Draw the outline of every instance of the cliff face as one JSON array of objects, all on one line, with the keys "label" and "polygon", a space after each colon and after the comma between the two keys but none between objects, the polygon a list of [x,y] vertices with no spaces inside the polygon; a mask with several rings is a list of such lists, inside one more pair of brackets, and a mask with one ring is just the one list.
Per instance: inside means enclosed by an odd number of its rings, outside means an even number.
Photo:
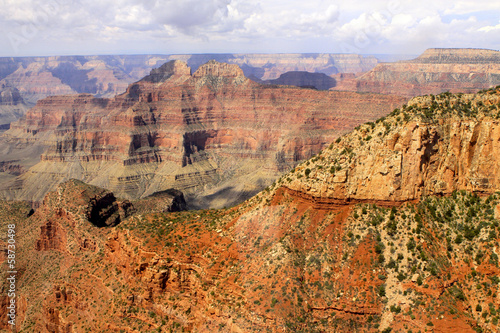
[{"label": "cliff face", "polygon": [[246,76],[265,80],[276,78],[288,71],[304,71],[324,73],[328,75],[341,72],[363,72],[372,68],[379,62],[373,57],[365,57],[357,55],[326,54],[200,54],[198,55],[121,55],[99,56],[70,56],[36,57],[0,58],[0,83],[7,84],[18,89],[26,102],[32,105],[40,99],[48,96],[75,93],[88,93],[101,97],[111,97],[124,91],[129,84],[143,77],[160,64],[173,60],[181,60],[187,62],[194,71],[200,66],[212,59],[222,62],[235,64],[243,68]]},{"label": "cliff face", "polygon": [[338,89],[354,89],[361,92],[375,92],[387,94],[396,94],[410,97],[427,94],[438,94],[445,91],[470,93],[500,85],[500,52],[491,50],[465,49],[429,49],[420,56],[413,60],[392,63],[378,64],[374,69],[354,80],[346,80]]},{"label": "cliff face", "polygon": [[10,123],[15,121],[24,115],[28,108],[17,89],[13,87],[9,87],[4,85],[0,85],[0,130],[8,129]]},{"label": "cliff face", "polygon": [[262,81],[262,83],[268,84],[289,85],[318,89],[319,90],[327,90],[336,86],[336,80],[333,78],[322,73],[315,73],[296,71],[283,73],[278,79]]},{"label": "cliff face", "polygon": [[[196,55],[120,55],[98,56],[67,56],[0,58],[0,86],[11,86],[13,96],[10,90],[2,93],[0,109],[0,130],[7,129],[8,124],[21,118],[29,107],[33,106],[39,100],[49,96],[69,94],[91,94],[97,97],[112,97],[125,91],[129,85],[145,76],[154,68],[171,60],[181,60],[186,61],[193,71],[211,59],[238,65],[242,68],[246,76],[253,78],[257,81],[277,78],[282,74],[289,71],[306,71],[330,74],[337,73],[366,71],[373,68],[379,62],[373,57],[365,57],[357,55],[325,54],[200,54]],[[15,107],[9,100],[23,98],[23,103],[16,102]],[[295,84],[295,80],[286,84]],[[303,84],[298,80],[299,85]]]},{"label": "cliff face", "polygon": [[[55,96],[42,100],[4,135],[8,145],[16,148],[4,155],[4,159],[10,160],[13,153],[20,155],[19,149],[38,147],[49,147],[36,165],[23,165],[29,171],[4,185],[4,197],[41,200],[45,192],[64,179],[75,178],[107,188],[126,198],[137,198],[173,187],[194,194],[202,194],[204,206],[228,204],[226,200],[238,192],[245,196],[255,193],[279,173],[303,159],[310,157],[339,135],[360,123],[383,115],[389,108],[400,105],[405,99],[397,97],[341,92],[324,92],[298,88],[260,85],[246,78],[238,66],[210,61],[191,75],[189,67],[183,62],[173,61],[162,66],[140,81],[129,86],[127,92],[112,99],[96,98],[90,95]],[[199,189],[206,185],[204,194]]]},{"label": "cliff face", "polygon": [[[47,196],[41,208],[28,218],[19,214],[20,209],[0,203],[0,215],[7,224],[17,219],[20,254],[18,289],[20,300],[18,327],[40,332],[67,331],[160,331],[181,330],[191,332],[352,332],[416,331],[457,332],[498,331],[500,305],[498,291],[500,268],[498,260],[500,185],[496,180],[478,184],[471,182],[471,170],[480,177],[489,171],[474,168],[483,163],[493,169],[497,138],[492,131],[488,140],[482,131],[497,120],[500,109],[500,89],[475,95],[443,95],[414,99],[405,107],[375,123],[366,123],[288,173],[256,196],[231,209],[148,214],[138,211],[115,227],[96,228],[85,217],[90,197],[103,191],[74,181],[64,184]],[[316,190],[333,182],[344,189],[334,193]],[[435,177],[448,177],[451,193],[439,185]],[[454,166],[458,169],[453,177],[441,168]],[[36,247],[40,238],[49,246],[42,251]],[[0,302],[0,314],[5,315],[7,299]],[[401,190],[411,183],[417,188],[411,192]],[[58,215],[56,229],[48,221]],[[401,135],[407,128],[413,131],[413,136]],[[401,189],[394,188],[397,176]],[[497,178],[496,168],[489,175]]]},{"label": "cliff face", "polygon": [[355,201],[376,200],[392,202],[404,202],[419,199],[425,195],[450,195],[453,191],[464,190],[487,194],[493,194],[500,186],[500,182],[497,156],[500,156],[500,146],[496,143],[500,137],[500,124],[498,120],[498,108],[500,101],[499,93],[491,93],[456,95],[445,94],[414,98],[400,110],[396,110],[390,117],[362,127],[345,137],[336,145],[324,151],[308,165],[301,165],[297,170],[297,174],[302,176],[309,168],[311,177],[299,178],[290,182],[289,187],[301,193],[307,193],[313,197],[349,202]]}]

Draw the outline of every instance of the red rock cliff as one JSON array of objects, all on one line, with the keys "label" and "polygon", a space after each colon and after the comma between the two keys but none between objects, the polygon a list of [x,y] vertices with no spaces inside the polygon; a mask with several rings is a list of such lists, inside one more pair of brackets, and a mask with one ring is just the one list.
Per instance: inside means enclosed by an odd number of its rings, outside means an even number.
[{"label": "red rock cliff", "polygon": [[500,145],[500,123],[498,119],[500,103],[500,90],[491,90],[477,95],[469,94],[458,95],[446,94],[414,98],[400,110],[396,110],[391,116],[373,123],[364,125],[341,139],[339,143],[324,151],[309,163],[300,165],[296,170],[296,175],[287,186],[295,191],[334,202],[361,202],[369,200],[377,200],[391,202],[403,202],[415,200],[428,195],[450,195],[453,191],[464,190],[485,194],[495,193],[500,187],[499,167]]},{"label": "red rock cliff", "polygon": [[255,191],[280,172],[313,155],[333,139],[360,123],[377,118],[404,102],[403,98],[370,94],[319,91],[290,87],[260,85],[246,78],[238,66],[210,61],[191,75],[185,63],[174,61],[162,66],[140,81],[129,86],[126,93],[111,99],[96,98],[89,95],[57,96],[42,100],[5,134],[11,144],[24,145],[43,144],[51,147],[41,156],[41,161],[9,186],[8,197],[28,198],[39,201],[44,193],[62,180],[72,177],[110,189],[125,197],[136,198],[172,187],[193,193],[206,184],[236,187],[242,193]]}]

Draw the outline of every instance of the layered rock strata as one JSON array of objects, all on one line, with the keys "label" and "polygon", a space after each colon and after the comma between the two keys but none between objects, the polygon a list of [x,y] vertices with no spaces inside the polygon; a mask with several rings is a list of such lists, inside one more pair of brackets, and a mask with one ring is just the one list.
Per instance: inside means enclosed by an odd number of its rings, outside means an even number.
[{"label": "layered rock strata", "polygon": [[206,205],[223,205],[229,203],[224,199],[217,203],[217,197],[225,198],[252,195],[278,174],[317,152],[333,139],[362,122],[375,119],[406,100],[400,97],[342,92],[326,92],[290,87],[260,85],[246,78],[238,66],[210,61],[192,74],[184,62],[172,61],[155,70],[142,80],[129,86],[126,93],[111,99],[97,98],[90,95],[53,96],[40,101],[4,135],[9,150],[4,155],[4,160],[14,160],[13,155],[20,156],[25,149],[49,148],[41,155],[40,160],[21,165],[28,172],[3,184],[4,197],[39,201],[47,191],[62,181],[75,178],[109,189],[126,198],[138,198],[173,187],[192,194],[205,192]]},{"label": "layered rock strata", "polygon": [[336,89],[353,89],[360,92],[375,92],[387,94],[396,94],[410,97],[428,94],[437,94],[448,91],[470,93],[500,85],[500,52],[492,50],[472,49],[429,49],[416,59],[391,63],[381,63],[367,73],[355,79],[345,80]]},{"label": "layered rock strata", "polygon": [[338,144],[332,146],[324,151],[311,161],[296,168],[296,175],[286,187],[319,202],[328,203],[359,202],[378,200],[382,202],[403,202],[416,200],[429,195],[449,195],[455,191],[464,190],[484,194],[492,194],[500,188],[499,166],[500,146],[498,142],[500,138],[500,99],[498,90],[490,90],[477,95],[469,94],[454,95],[446,93],[435,96],[427,96],[414,98],[400,109],[396,109],[389,117],[380,119],[375,123],[366,124],[339,140]]},{"label": "layered rock strata", "polygon": [[89,93],[99,97],[111,97],[126,90],[129,84],[140,79],[145,76],[155,67],[172,60],[183,60],[194,70],[211,59],[238,65],[243,69],[246,76],[264,80],[277,78],[282,74],[289,71],[305,71],[323,73],[328,75],[347,72],[362,72],[372,69],[378,62],[376,58],[347,54],[198,54],[196,55],[120,55],[98,56],[65,56],[0,58],[0,83],[7,84],[19,90],[22,96],[28,104],[33,105],[39,100],[48,96],[75,93]]}]

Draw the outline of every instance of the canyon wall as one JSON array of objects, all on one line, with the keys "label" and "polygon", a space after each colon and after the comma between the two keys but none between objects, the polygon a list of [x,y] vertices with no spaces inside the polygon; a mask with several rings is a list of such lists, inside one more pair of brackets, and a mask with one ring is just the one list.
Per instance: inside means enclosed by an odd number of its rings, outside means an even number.
[{"label": "canyon wall", "polygon": [[325,150],[313,160],[296,168],[296,174],[289,179],[289,189],[317,198],[321,202],[363,202],[367,200],[377,200],[390,203],[413,201],[429,195],[439,196],[450,195],[455,191],[465,190],[486,195],[495,193],[500,186],[499,169],[500,144],[500,123],[498,119],[500,104],[498,89],[478,94],[462,94],[456,95],[445,93],[435,96],[416,97],[402,108],[394,111],[390,117],[380,119],[375,123],[366,124],[344,137],[336,144]]},{"label": "canyon wall", "polygon": [[410,97],[428,94],[438,94],[445,91],[470,93],[500,85],[500,52],[492,50],[470,49],[429,49],[416,59],[391,63],[381,63],[367,73],[357,78],[343,81],[336,89],[401,95]]},{"label": "canyon wall", "polygon": [[344,54],[200,54],[196,55],[120,55],[98,56],[67,56],[0,58],[0,83],[7,84],[18,89],[25,101],[32,105],[38,100],[48,96],[75,93],[87,93],[103,97],[112,97],[119,93],[123,93],[129,84],[138,80],[145,76],[154,68],[171,60],[181,60],[186,62],[194,71],[200,66],[212,59],[222,62],[236,64],[242,68],[246,76],[264,80],[277,78],[282,74],[289,71],[305,71],[329,74],[348,72],[364,72],[374,67],[378,62],[376,57]]},{"label": "canyon wall", "polygon": [[[6,235],[7,224],[16,223],[17,257],[17,328],[39,332],[125,331],[250,332],[371,332],[410,331],[459,332],[498,332],[500,304],[498,292],[500,268],[498,254],[500,204],[498,170],[500,88],[477,94],[443,94],[416,98],[378,121],[361,125],[289,172],[254,197],[230,209],[169,212],[157,200],[168,192],[126,204],[108,191],[73,180],[64,183],[46,195],[39,209],[31,214],[27,205],[15,202],[0,202],[1,233]],[[239,78],[239,70],[234,66],[210,63],[196,76],[214,88],[218,81],[209,74],[217,73],[231,80]],[[97,228],[91,216],[108,216],[107,211],[117,212],[116,207],[122,207],[124,217],[117,226],[109,222]],[[152,85],[161,77],[189,81],[184,65],[173,63],[176,74],[156,73],[146,81]],[[0,314],[6,316],[8,297],[0,297]],[[0,253],[5,253],[7,236],[3,236]],[[177,191],[168,191],[173,204]],[[148,98],[138,87],[137,94]],[[4,321],[0,329],[8,329]]]},{"label": "canyon wall", "polygon": [[99,97],[112,97],[125,91],[128,85],[149,74],[151,70],[170,60],[181,60],[187,62],[193,71],[211,59],[239,65],[247,76],[257,81],[277,78],[282,74],[288,71],[305,71],[330,74],[348,72],[360,72],[368,70],[374,67],[378,61],[372,56],[363,57],[358,55],[330,54],[199,54],[195,55],[117,55],[95,56],[63,56],[41,57],[8,57],[0,58],[0,86],[8,86],[19,92],[20,96],[24,101],[24,107],[0,106],[0,125],[7,128],[9,123],[19,119],[29,107],[33,106],[39,100],[49,96],[69,94],[87,93]]},{"label": "canyon wall", "polygon": [[260,85],[248,79],[237,65],[210,61],[192,74],[185,62],[171,61],[141,80],[129,86],[126,92],[111,99],[99,98],[86,94],[48,97],[42,100],[4,134],[5,147],[1,158],[6,161],[18,160],[26,149],[45,151],[38,160],[20,161],[25,173],[16,177],[10,177],[2,186],[3,197],[39,201],[47,191],[63,180],[75,178],[110,189],[126,198],[137,198],[173,187],[195,195],[202,193],[202,205],[225,205],[228,198],[239,200],[261,189],[280,173],[290,168],[298,162],[315,154],[329,142],[362,122],[376,119],[404,102],[404,98],[371,94],[320,91],[292,87]]}]

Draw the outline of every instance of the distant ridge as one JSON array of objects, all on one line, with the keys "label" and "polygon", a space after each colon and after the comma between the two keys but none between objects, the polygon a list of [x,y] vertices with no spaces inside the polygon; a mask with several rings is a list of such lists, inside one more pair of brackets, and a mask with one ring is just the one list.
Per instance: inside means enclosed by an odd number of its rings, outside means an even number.
[{"label": "distant ridge", "polygon": [[467,49],[459,48],[433,48],[427,50],[421,55],[415,59],[408,61],[415,63],[425,63],[448,64],[458,63],[461,64],[475,64],[500,63],[500,52],[495,50],[466,48]]},{"label": "distant ridge", "polygon": [[437,94],[448,91],[453,92],[473,93],[483,89],[494,87],[500,84],[500,52],[495,50],[477,49],[428,49],[420,56],[412,60],[378,64],[374,69],[354,79],[344,80],[334,89],[400,95],[411,97],[429,94]]}]

